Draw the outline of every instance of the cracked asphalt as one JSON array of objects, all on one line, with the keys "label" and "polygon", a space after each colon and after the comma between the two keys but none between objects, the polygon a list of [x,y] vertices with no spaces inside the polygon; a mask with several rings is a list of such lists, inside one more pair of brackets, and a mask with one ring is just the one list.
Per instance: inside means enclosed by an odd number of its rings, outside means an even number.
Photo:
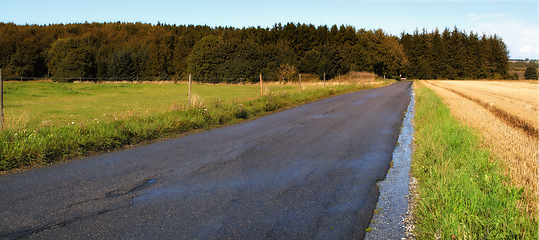
[{"label": "cracked asphalt", "polygon": [[337,96],[259,118],[252,121],[119,151],[11,174],[0,177],[0,238],[5,239],[197,239],[338,239],[363,238],[372,216],[379,194],[376,182],[384,178],[392,158],[403,116],[410,99],[410,82],[399,82],[385,87]]}]

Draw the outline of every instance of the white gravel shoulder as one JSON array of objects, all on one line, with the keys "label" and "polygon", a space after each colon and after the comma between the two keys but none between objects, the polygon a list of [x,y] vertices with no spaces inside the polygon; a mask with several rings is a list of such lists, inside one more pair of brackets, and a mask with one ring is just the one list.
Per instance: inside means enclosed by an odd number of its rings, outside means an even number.
[{"label": "white gravel shoulder", "polygon": [[397,145],[393,153],[392,163],[385,180],[378,183],[380,194],[376,209],[372,220],[366,235],[365,239],[415,239],[413,233],[413,216],[409,207],[409,203],[413,201],[414,195],[409,193],[414,192],[415,184],[409,173],[412,156],[414,128],[413,125],[415,98],[413,87],[411,93],[411,98],[398,139]]}]

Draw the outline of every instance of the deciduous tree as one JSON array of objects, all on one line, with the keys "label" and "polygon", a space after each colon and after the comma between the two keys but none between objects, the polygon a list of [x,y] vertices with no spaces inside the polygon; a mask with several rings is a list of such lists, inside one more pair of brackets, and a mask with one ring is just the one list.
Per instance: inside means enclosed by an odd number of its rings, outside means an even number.
[{"label": "deciduous tree", "polygon": [[538,73],[537,68],[531,65],[529,65],[526,69],[524,76],[525,76],[525,79],[536,80],[538,80]]},{"label": "deciduous tree", "polygon": [[297,75],[297,70],[295,66],[288,64],[284,64],[279,67],[279,75],[278,75],[281,82],[286,81],[286,82],[290,82],[295,75]]},{"label": "deciduous tree", "polygon": [[96,72],[95,59],[95,55],[86,47],[84,45],[81,40],[73,37],[67,38],[59,39],[52,44],[48,54],[49,58],[48,65],[51,75],[61,81],[68,81],[79,78],[95,77]]}]

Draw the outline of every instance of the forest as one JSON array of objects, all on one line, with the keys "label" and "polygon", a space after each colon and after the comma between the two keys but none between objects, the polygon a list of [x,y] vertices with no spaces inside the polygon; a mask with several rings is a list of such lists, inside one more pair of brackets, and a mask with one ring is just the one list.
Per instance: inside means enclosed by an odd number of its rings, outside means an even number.
[{"label": "forest", "polygon": [[181,80],[191,74],[196,81],[209,83],[257,81],[262,73],[265,81],[292,80],[297,73],[316,74],[322,79],[324,75],[328,79],[353,71],[371,72],[383,77],[404,77],[412,79],[510,79],[508,72],[508,50],[501,38],[453,29],[435,30],[430,32],[417,30],[411,34],[403,32],[400,37],[387,34],[381,29],[375,30],[357,29],[348,25],[318,26],[297,23],[277,24],[270,28],[252,27],[245,28],[158,24],[112,22],[108,23],[90,23],[35,25],[18,25],[11,23],[0,23],[0,66],[3,70],[4,79],[18,79],[51,78],[56,81],[88,80],[92,81],[137,80]]}]

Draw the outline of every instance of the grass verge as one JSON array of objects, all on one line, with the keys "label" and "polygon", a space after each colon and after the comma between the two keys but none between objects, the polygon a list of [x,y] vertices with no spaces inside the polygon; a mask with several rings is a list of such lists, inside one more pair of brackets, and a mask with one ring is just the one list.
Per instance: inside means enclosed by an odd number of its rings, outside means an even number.
[{"label": "grass verge", "polygon": [[237,123],[241,121],[255,118],[275,111],[335,95],[371,88],[380,87],[380,83],[367,85],[348,85],[334,86],[327,88],[316,88],[298,92],[282,92],[272,93],[254,99],[242,101],[224,101],[216,100],[194,106],[188,106],[184,104],[177,104],[173,110],[111,121],[93,122],[77,125],[46,126],[33,129],[8,129],[0,132],[0,171],[7,171],[27,166],[49,164],[66,159],[119,149],[126,146],[138,144],[147,141],[174,136],[198,129],[208,129],[227,124]]},{"label": "grass verge", "polygon": [[527,215],[525,211],[519,208],[517,202],[522,196],[523,189],[512,187],[509,178],[502,173],[499,166],[500,161],[487,149],[482,146],[480,135],[472,129],[458,122],[451,114],[450,110],[434,92],[420,84],[416,84],[415,147],[411,169],[413,176],[419,181],[419,196],[417,200],[415,210],[416,224],[415,235],[420,239],[538,239],[537,217]]}]

